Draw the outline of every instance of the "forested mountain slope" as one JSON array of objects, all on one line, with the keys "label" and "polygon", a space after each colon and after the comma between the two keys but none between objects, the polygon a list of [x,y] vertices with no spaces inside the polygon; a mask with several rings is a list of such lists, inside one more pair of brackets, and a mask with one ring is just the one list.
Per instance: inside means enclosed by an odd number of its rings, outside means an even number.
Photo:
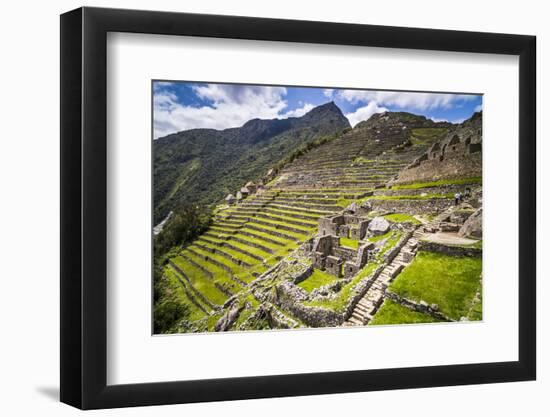
[{"label": "forested mountain slope", "polygon": [[218,202],[227,194],[233,193],[248,181],[256,179],[265,174],[266,168],[275,164],[289,155],[295,150],[321,137],[336,134],[349,127],[349,123],[335,103],[331,102],[313,109],[302,117],[294,118],[266,120],[254,119],[247,122],[242,127],[222,130],[206,129],[194,129],[173,134],[154,141],[154,219],[156,224],[171,210],[182,205],[194,203],[208,205]]}]

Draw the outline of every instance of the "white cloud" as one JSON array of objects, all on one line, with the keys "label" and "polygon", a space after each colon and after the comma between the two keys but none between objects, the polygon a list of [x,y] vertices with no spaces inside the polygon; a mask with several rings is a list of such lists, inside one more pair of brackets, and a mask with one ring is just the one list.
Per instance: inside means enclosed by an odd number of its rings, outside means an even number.
[{"label": "white cloud", "polygon": [[389,110],[387,108],[378,106],[377,102],[371,101],[368,105],[356,109],[355,112],[345,114],[353,128],[357,123],[366,120],[376,113],[381,113]]},{"label": "white cloud", "polygon": [[334,93],[334,89],[324,89],[323,92],[324,95],[329,98],[332,98]]},{"label": "white cloud", "polygon": [[476,106],[474,110],[474,112],[478,112],[482,111],[482,104],[480,104]]},{"label": "white cloud", "polygon": [[431,93],[396,92],[382,91],[349,90],[342,90],[337,93],[340,98],[354,104],[357,103],[365,103],[373,101],[381,105],[392,106],[411,109],[424,110],[439,108],[448,109],[456,106],[465,101],[473,100],[477,97],[473,95],[447,94]]},{"label": "white cloud", "polygon": [[449,122],[448,119],[442,118],[430,117],[430,119],[434,122],[438,123],[439,122]]},{"label": "white cloud", "polygon": [[158,138],[176,132],[196,128],[204,128],[223,129],[233,127],[239,127],[251,119],[256,118],[266,119],[294,117],[304,114],[314,106],[308,103],[300,108],[284,113],[287,103],[284,98],[287,92],[285,87],[270,87],[208,84],[194,87],[194,92],[202,99],[209,102],[209,106],[193,107],[179,103],[176,95],[167,89],[163,89],[155,93],[154,100],[154,137]]},{"label": "white cloud", "polygon": [[295,109],[282,114],[283,115],[279,115],[280,118],[299,117],[303,116],[304,115],[310,111],[316,106],[310,103],[304,103],[302,107],[298,108]]}]

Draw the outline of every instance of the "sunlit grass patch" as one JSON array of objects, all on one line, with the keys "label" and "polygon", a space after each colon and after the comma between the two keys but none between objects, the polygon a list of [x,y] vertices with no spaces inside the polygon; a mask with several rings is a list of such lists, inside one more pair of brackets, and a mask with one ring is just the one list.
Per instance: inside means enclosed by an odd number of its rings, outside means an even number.
[{"label": "sunlit grass patch", "polygon": [[406,223],[417,224],[421,224],[421,222],[413,216],[408,214],[402,213],[392,213],[394,214],[389,214],[384,216],[388,221],[396,223]]},{"label": "sunlit grass patch", "polygon": [[451,319],[457,320],[468,315],[475,294],[480,288],[480,276],[482,269],[482,261],[480,257],[458,257],[429,252],[420,251],[413,262],[402,272],[390,286],[391,290],[401,296],[418,302],[423,300],[430,304],[434,303],[438,305],[441,312]]},{"label": "sunlit grass patch", "polygon": [[358,249],[360,242],[360,241],[348,238],[340,237],[340,245],[346,247],[354,249]]},{"label": "sunlit grass patch", "polygon": [[326,272],[316,269],[314,269],[313,273],[305,280],[299,283],[298,286],[309,292],[315,289],[331,283],[338,279],[338,278]]},{"label": "sunlit grass patch", "polygon": [[401,305],[387,298],[369,323],[369,325],[384,325],[403,324],[426,323],[432,323],[440,321],[430,315],[415,311]]}]

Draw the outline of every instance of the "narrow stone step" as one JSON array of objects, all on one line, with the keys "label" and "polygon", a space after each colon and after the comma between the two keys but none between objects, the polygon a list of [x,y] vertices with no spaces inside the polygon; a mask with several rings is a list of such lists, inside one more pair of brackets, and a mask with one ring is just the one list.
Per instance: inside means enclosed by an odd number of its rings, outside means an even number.
[{"label": "narrow stone step", "polygon": [[355,306],[357,307],[353,310],[356,311],[362,314],[367,312],[367,309],[363,307],[359,306]]},{"label": "narrow stone step", "polygon": [[355,319],[361,323],[363,322],[363,316],[358,314],[354,312],[351,317],[355,318]]}]

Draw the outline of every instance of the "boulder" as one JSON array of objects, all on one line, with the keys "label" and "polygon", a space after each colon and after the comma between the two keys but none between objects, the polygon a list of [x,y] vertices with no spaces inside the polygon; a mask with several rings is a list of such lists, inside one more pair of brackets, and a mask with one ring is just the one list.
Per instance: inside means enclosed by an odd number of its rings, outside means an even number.
[{"label": "boulder", "polygon": [[218,332],[223,331],[227,331],[233,324],[238,318],[243,307],[238,304],[240,303],[235,303],[235,305],[215,323],[215,331]]},{"label": "boulder", "polygon": [[346,207],[345,211],[347,212],[354,213],[358,210],[358,206],[356,202],[352,202],[348,207]]},{"label": "boulder", "polygon": [[390,226],[390,224],[388,220],[387,220],[383,217],[374,217],[376,218],[372,219],[368,226],[368,230],[374,234],[375,235],[380,235],[385,233],[389,230]]},{"label": "boulder", "polygon": [[480,239],[482,238],[482,208],[477,209],[464,223],[460,229],[458,234],[462,237]]}]

